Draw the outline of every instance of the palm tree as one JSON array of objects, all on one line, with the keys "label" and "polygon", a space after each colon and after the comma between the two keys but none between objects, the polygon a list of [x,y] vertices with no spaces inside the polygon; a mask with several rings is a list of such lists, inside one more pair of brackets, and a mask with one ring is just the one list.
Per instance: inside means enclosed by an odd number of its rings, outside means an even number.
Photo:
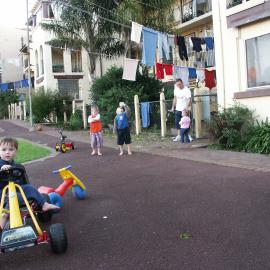
[{"label": "palm tree", "polygon": [[52,32],[55,36],[55,38],[47,42],[49,45],[59,47],[66,47],[76,49],[81,49],[82,47],[88,52],[90,63],[89,71],[92,78],[94,78],[96,67],[96,60],[101,54],[118,55],[122,54],[124,50],[124,43],[119,39],[117,37],[116,33],[122,32],[119,24],[112,23],[112,21],[119,21],[119,15],[116,15],[115,11],[119,5],[116,2],[107,0],[103,1],[93,0],[52,0],[61,15],[51,22],[42,24],[43,29]]}]

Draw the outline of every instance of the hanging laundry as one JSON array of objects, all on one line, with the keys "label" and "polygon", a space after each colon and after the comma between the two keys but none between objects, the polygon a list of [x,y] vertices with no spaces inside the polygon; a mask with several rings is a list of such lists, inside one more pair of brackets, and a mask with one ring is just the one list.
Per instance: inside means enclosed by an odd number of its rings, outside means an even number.
[{"label": "hanging laundry", "polygon": [[18,81],[14,82],[14,89],[18,89],[22,87],[22,81]]},{"label": "hanging laundry", "polygon": [[215,70],[208,71],[210,70],[205,69],[205,86],[209,88],[210,90],[214,87],[216,86],[215,75]]},{"label": "hanging laundry", "polygon": [[193,0],[192,3],[192,13],[193,17],[197,17],[197,0]]},{"label": "hanging laundry", "polygon": [[8,82],[8,89],[10,90],[14,90],[14,82],[10,82],[9,84]]},{"label": "hanging laundry", "polygon": [[136,75],[138,63],[138,60],[134,59],[124,58],[124,62],[123,73],[122,79],[126,80],[135,81],[136,79]]},{"label": "hanging laundry", "polygon": [[205,79],[205,73],[204,69],[196,69],[196,72],[198,81],[203,82]]},{"label": "hanging laundry", "polygon": [[166,75],[170,76],[173,75],[173,65],[169,64],[163,64],[163,67],[165,70]]},{"label": "hanging laundry", "polygon": [[207,62],[207,67],[215,66],[215,57],[214,42],[214,38],[212,37],[206,37],[205,39],[207,55],[206,64]]},{"label": "hanging laundry", "polygon": [[206,48],[207,52],[209,50],[213,50],[214,48],[214,38],[212,37],[205,37],[204,40],[205,40]]},{"label": "hanging laundry", "polygon": [[141,63],[145,65],[151,67],[154,65],[155,61],[155,54],[157,45],[158,37],[158,32],[146,27],[143,27],[143,46],[142,59]]},{"label": "hanging laundry", "polygon": [[173,68],[173,76],[175,80],[180,78],[181,76],[180,66],[178,66],[174,65]]},{"label": "hanging laundry", "polygon": [[142,123],[142,127],[145,128],[149,127],[150,125],[150,103],[148,102],[142,102],[141,105],[141,111]]},{"label": "hanging laundry", "polygon": [[182,79],[184,86],[189,86],[189,71],[187,67],[180,67],[180,78]]},{"label": "hanging laundry", "polygon": [[188,68],[189,72],[189,78],[192,79],[197,78],[197,76],[196,69],[194,68]]},{"label": "hanging laundry", "polygon": [[0,85],[0,90],[6,92],[4,91],[8,91],[8,83],[3,83],[1,84]]},{"label": "hanging laundry", "polygon": [[191,37],[191,38],[193,45],[193,50],[196,52],[201,52],[202,50],[201,43],[202,45],[202,39],[198,37]]},{"label": "hanging laundry", "polygon": [[131,41],[133,41],[137,43],[140,43],[141,39],[141,35],[142,29],[143,26],[135,22],[132,22],[131,37]]},{"label": "hanging laundry", "polygon": [[174,47],[175,46],[175,42],[174,39],[175,41],[175,36],[170,34],[168,34],[168,45]]},{"label": "hanging laundry", "polygon": [[28,79],[24,79],[26,80],[22,80],[22,88],[30,87],[29,86]]},{"label": "hanging laundry", "polygon": [[163,33],[158,32],[158,55],[159,59],[163,59],[163,51],[164,51],[166,59],[169,60],[170,60],[169,50],[168,39],[168,35]]},{"label": "hanging laundry", "polygon": [[164,79],[164,70],[163,65],[164,64],[156,63],[156,78],[159,79]]},{"label": "hanging laundry", "polygon": [[183,36],[176,36],[176,44],[178,45],[179,51],[179,55],[182,61],[183,60],[185,59],[187,62],[188,60],[187,50],[186,46],[185,39]]}]

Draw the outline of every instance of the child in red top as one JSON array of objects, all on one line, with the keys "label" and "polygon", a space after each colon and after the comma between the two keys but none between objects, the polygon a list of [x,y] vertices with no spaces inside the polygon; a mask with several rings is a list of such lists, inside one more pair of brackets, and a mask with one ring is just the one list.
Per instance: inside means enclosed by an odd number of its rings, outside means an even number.
[{"label": "child in red top", "polygon": [[88,118],[88,122],[90,125],[90,134],[92,151],[91,155],[95,155],[96,153],[100,156],[102,155],[101,150],[103,143],[102,124],[100,118],[99,110],[97,106],[92,106],[91,109],[91,114]]}]

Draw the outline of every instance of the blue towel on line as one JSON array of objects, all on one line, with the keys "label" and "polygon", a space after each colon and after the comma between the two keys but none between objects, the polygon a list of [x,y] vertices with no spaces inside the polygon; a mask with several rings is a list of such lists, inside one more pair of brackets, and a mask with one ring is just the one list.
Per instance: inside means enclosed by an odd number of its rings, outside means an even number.
[{"label": "blue towel on line", "polygon": [[157,46],[158,38],[158,32],[144,26],[142,31],[143,33],[143,49],[142,64],[151,67],[155,64],[155,55]]},{"label": "blue towel on line", "polygon": [[142,123],[142,127],[145,128],[149,127],[150,125],[150,103],[148,102],[142,102],[141,105],[141,111]]}]

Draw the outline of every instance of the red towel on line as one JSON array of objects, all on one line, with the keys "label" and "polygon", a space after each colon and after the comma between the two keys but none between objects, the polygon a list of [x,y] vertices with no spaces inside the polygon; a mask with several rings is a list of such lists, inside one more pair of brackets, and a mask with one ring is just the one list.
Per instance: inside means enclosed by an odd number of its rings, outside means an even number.
[{"label": "red towel on line", "polygon": [[156,64],[156,78],[159,79],[164,79],[164,73],[163,64],[157,63]]},{"label": "red towel on line", "polygon": [[166,75],[173,75],[173,65],[169,64],[163,64],[163,66],[165,70]]},{"label": "red towel on line", "polygon": [[215,76],[215,72],[214,70],[210,71],[209,72],[206,68],[205,70],[205,86],[209,88],[210,90],[214,87],[216,86]]}]

